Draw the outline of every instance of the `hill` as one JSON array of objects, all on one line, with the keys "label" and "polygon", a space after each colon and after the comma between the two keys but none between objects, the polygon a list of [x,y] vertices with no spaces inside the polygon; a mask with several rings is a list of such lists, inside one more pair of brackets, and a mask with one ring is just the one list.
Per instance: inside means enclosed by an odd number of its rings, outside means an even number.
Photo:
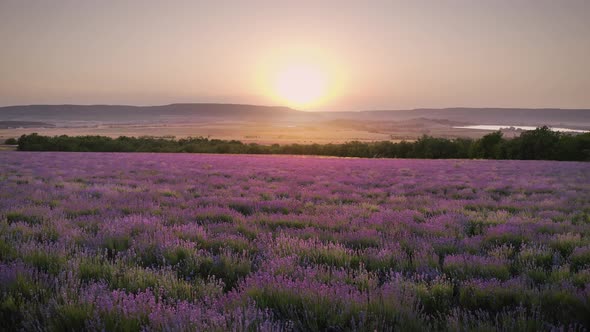
[{"label": "hill", "polygon": [[41,121],[56,122],[83,121],[113,123],[122,122],[148,122],[199,121],[205,119],[222,119],[240,121],[248,120],[265,121],[303,121],[334,120],[339,119],[361,121],[403,121],[423,118],[475,124],[530,125],[551,125],[590,126],[590,109],[558,109],[552,108],[534,109],[512,108],[458,108],[395,110],[371,110],[355,112],[304,112],[285,107],[236,104],[193,103],[153,106],[105,105],[31,105],[0,107],[0,121]]},{"label": "hill", "polygon": [[156,106],[103,105],[33,105],[0,107],[0,120],[9,121],[51,121],[55,122],[70,121],[117,122],[139,122],[170,121],[177,120],[188,121],[206,118],[229,118],[238,120],[249,119],[275,118],[298,112],[286,107],[231,104],[197,103],[189,104],[175,104]]},{"label": "hill", "polygon": [[[193,137],[200,136],[267,144],[282,143],[331,143],[351,141],[413,140],[425,135],[444,138],[456,138],[461,137],[478,138],[490,132],[484,129],[460,128],[465,126],[478,125],[527,126],[536,127],[544,125],[590,131],[590,109],[527,109],[505,108],[461,108],[394,110],[371,110],[355,112],[305,112],[286,107],[237,104],[187,103],[154,106],[106,105],[31,105],[0,107],[0,123],[9,123],[4,129],[0,126],[0,139],[14,137],[35,132],[45,135],[100,135],[112,137],[125,136],[160,136]],[[505,129],[505,137],[516,137],[520,133],[516,130]],[[28,125],[14,126],[16,122]]]},{"label": "hill", "polygon": [[514,108],[445,108],[441,109],[424,109],[402,110],[375,110],[356,112],[339,112],[337,116],[344,118],[362,120],[385,121],[399,121],[420,118],[456,121],[478,124],[523,125],[532,125],[530,126],[548,125],[590,126],[590,109],[564,109],[548,108],[536,109]]}]

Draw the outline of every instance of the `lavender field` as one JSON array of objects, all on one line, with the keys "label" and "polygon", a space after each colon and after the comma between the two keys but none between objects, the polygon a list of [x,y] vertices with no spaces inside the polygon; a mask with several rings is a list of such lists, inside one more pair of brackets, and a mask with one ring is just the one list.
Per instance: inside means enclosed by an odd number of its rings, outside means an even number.
[{"label": "lavender field", "polygon": [[584,330],[590,327],[590,163],[523,161],[338,159],[334,158],[212,155],[0,152],[0,330],[187,331],[199,330],[224,331],[292,330],[301,331],[550,330]]}]

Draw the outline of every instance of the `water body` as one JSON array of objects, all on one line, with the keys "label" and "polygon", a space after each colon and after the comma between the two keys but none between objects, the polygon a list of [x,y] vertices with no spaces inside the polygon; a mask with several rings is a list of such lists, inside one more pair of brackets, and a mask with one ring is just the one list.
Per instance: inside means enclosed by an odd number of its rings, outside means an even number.
[{"label": "water body", "polygon": [[[532,126],[508,125],[470,125],[468,126],[455,126],[452,128],[465,129],[473,129],[486,130],[495,131],[503,129],[529,130],[533,130],[538,127]],[[569,128],[555,127],[548,127],[554,131],[564,132],[579,133],[586,133],[590,131],[586,130],[573,129]]]}]

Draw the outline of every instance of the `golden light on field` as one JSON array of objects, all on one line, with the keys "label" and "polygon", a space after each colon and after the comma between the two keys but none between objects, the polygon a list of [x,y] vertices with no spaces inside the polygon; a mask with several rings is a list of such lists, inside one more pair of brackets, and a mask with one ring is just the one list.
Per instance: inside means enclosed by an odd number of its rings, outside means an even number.
[{"label": "golden light on field", "polygon": [[342,66],[338,63],[337,58],[329,55],[322,50],[307,48],[292,49],[270,52],[260,59],[256,72],[257,84],[264,96],[276,104],[303,110],[320,108],[341,95],[344,84]]}]

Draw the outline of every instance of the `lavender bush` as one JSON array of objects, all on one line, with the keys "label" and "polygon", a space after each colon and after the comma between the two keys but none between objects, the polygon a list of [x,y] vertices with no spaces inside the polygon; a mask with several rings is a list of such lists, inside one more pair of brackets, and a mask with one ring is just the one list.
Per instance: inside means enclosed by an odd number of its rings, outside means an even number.
[{"label": "lavender bush", "polygon": [[383,160],[261,156],[87,153],[7,153],[0,153],[0,330],[184,331],[305,331],[544,330],[586,330],[590,325],[590,165],[583,163],[529,161]]}]

